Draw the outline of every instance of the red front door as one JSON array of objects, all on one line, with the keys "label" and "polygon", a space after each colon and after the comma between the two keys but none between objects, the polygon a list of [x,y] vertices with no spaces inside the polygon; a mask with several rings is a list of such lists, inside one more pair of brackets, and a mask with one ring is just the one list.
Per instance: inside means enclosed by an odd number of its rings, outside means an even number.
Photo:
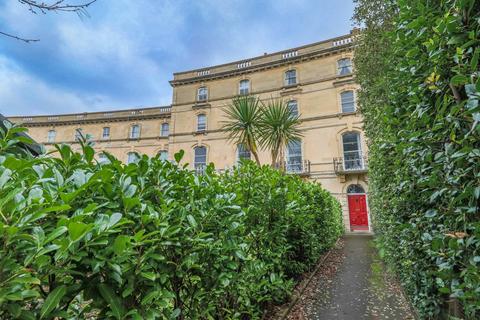
[{"label": "red front door", "polygon": [[368,218],[366,200],[366,195],[348,195],[348,200],[350,223],[351,229],[352,231],[357,230],[368,230]]}]

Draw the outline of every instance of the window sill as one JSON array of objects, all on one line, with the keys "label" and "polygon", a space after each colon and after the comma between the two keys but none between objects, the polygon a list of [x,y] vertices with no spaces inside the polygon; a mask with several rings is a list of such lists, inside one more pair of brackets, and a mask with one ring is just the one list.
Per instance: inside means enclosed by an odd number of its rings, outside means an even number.
[{"label": "window sill", "polygon": [[194,136],[199,135],[207,135],[207,130],[199,130],[201,131],[197,131],[193,132],[193,134]]},{"label": "window sill", "polygon": [[352,111],[354,112],[341,112],[337,114],[338,118],[340,119],[345,116],[349,116],[353,115],[353,116],[357,115],[357,111]]},{"label": "window sill", "polygon": [[279,93],[282,95],[286,95],[294,93],[298,93],[302,92],[302,87],[301,89],[300,84],[296,83],[298,84],[291,85],[287,85],[283,87],[281,92]]},{"label": "window sill", "polygon": [[333,83],[334,86],[339,86],[348,83],[353,83],[354,81],[353,77],[353,73],[349,73],[351,74],[343,75],[336,75],[336,78],[334,82]]},{"label": "window sill", "polygon": [[210,102],[209,104],[207,101],[203,101],[201,102],[196,102],[192,107],[192,109],[196,109],[211,108]]}]

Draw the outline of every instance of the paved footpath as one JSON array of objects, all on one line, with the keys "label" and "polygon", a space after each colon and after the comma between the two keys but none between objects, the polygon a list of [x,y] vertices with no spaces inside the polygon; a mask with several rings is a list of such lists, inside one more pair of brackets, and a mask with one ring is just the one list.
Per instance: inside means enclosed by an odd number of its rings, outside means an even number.
[{"label": "paved footpath", "polygon": [[383,264],[380,260],[373,245],[372,236],[366,235],[347,235],[344,239],[343,256],[339,262],[338,268],[332,279],[318,282],[314,291],[316,292],[310,304],[306,309],[306,317],[311,320],[322,319],[332,320],[336,319],[349,320],[378,319],[401,320],[414,319],[408,305],[395,280],[388,275]]}]

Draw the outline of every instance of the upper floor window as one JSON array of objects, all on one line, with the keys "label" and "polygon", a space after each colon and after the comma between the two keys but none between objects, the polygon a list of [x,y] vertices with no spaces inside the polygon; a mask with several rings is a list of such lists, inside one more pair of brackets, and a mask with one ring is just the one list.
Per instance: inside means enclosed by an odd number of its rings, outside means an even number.
[{"label": "upper floor window", "polygon": [[285,72],[285,85],[293,85],[297,84],[297,77],[296,70],[292,69],[294,70],[289,70]]},{"label": "upper floor window", "polygon": [[239,94],[242,95],[248,95],[250,91],[250,81],[248,80],[241,80],[239,84]]},{"label": "upper floor window", "polygon": [[349,112],[355,112],[355,108],[354,93],[353,91],[345,91],[341,93],[341,100],[342,112],[346,113]]},{"label": "upper floor window", "polygon": [[207,161],[207,148],[203,146],[199,146],[194,148],[194,167],[198,172],[198,170],[202,171],[205,169]]},{"label": "upper floor window", "polygon": [[237,149],[237,157],[239,161],[244,159],[246,160],[250,160],[251,158],[251,154],[250,150],[249,150],[242,144],[238,144]]},{"label": "upper floor window", "polygon": [[338,75],[344,75],[351,74],[352,72],[352,63],[350,58],[344,58],[337,61],[337,71]]},{"label": "upper floor window", "polygon": [[75,135],[74,137],[75,141],[79,141],[81,140],[83,136],[83,132],[82,128],[77,128],[75,131]]},{"label": "upper floor window", "polygon": [[130,137],[131,139],[135,139],[140,138],[140,125],[136,124],[134,125],[132,125],[130,129]]},{"label": "upper floor window", "polygon": [[205,114],[200,114],[198,115],[197,116],[197,131],[205,131],[207,128],[207,118]]},{"label": "upper floor window", "polygon": [[163,123],[161,126],[161,136],[163,136],[164,137],[169,135],[169,124],[167,123]]},{"label": "upper floor window", "polygon": [[199,87],[197,93],[197,101],[206,101],[208,98],[208,91],[207,87]]},{"label": "upper floor window", "polygon": [[134,152],[129,152],[127,155],[127,164],[134,163],[138,161],[139,160],[139,156],[138,153]]},{"label": "upper floor window", "polygon": [[287,105],[291,115],[293,116],[291,117],[297,117],[299,114],[298,109],[298,105],[296,100],[292,100],[288,102]]},{"label": "upper floor window", "polygon": [[157,155],[159,158],[159,159],[164,161],[168,160],[168,151],[164,150],[160,150],[162,151],[159,151]]},{"label": "upper floor window", "polygon": [[301,140],[295,140],[288,143],[286,153],[286,168],[287,172],[302,172],[303,162],[302,151]]},{"label": "upper floor window", "polygon": [[54,130],[49,130],[47,136],[47,142],[52,143],[55,141],[56,135],[56,131]]},{"label": "upper floor window", "polygon": [[110,138],[110,127],[103,127],[102,136],[103,139],[107,139]]},{"label": "upper floor window", "polygon": [[363,160],[362,156],[360,138],[360,134],[356,132],[350,132],[343,134],[342,139],[343,144],[344,162],[344,170],[354,170],[363,168]]}]

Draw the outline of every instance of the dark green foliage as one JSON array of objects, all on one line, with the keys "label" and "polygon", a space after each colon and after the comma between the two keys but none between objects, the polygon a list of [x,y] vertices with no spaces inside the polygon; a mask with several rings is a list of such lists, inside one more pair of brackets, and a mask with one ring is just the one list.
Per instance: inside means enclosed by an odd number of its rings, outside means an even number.
[{"label": "dark green foliage", "polygon": [[356,19],[365,29],[360,37],[355,55],[357,78],[362,88],[359,94],[361,109],[364,116],[366,133],[369,139],[370,191],[369,202],[380,247],[385,258],[398,272],[404,286],[422,319],[433,318],[437,319],[445,301],[450,298],[458,298],[462,304],[469,320],[480,318],[480,115],[480,71],[478,62],[480,51],[480,1],[470,0],[357,0]]},{"label": "dark green foliage", "polygon": [[[321,254],[335,242],[342,232],[341,211],[338,202],[317,184],[305,182],[298,177],[285,175],[266,166],[261,168],[250,162],[243,163],[240,168],[222,175],[216,174],[210,166],[205,175],[200,176],[169,162],[143,156],[136,164],[124,165],[110,155],[108,164],[96,164],[92,147],[83,143],[83,153],[75,153],[66,145],[57,146],[61,158],[20,156],[9,152],[13,145],[2,148],[0,155],[0,318],[16,319],[89,318],[108,319],[259,319],[268,305],[284,302],[290,294],[296,277],[312,267]],[[7,145],[8,141],[0,136],[1,146]],[[174,158],[180,162],[181,153]]]}]

